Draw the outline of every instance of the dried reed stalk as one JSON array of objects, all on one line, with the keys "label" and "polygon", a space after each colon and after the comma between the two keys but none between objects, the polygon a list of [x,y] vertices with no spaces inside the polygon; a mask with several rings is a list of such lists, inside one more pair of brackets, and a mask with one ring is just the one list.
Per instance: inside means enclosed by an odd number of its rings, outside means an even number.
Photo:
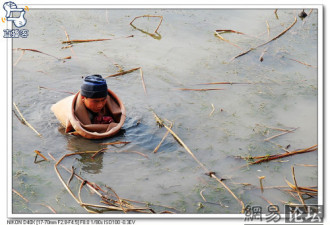
[{"label": "dried reed stalk", "polygon": [[275,9],[274,13],[277,19],[279,19],[278,15],[277,14],[278,9]]},{"label": "dried reed stalk", "polygon": [[228,32],[233,33],[244,35],[248,35],[247,34],[237,31],[233,30],[219,29],[214,32],[220,33],[218,32],[226,33],[230,33]]},{"label": "dried reed stalk", "polygon": [[63,91],[55,89],[42,86],[39,86],[40,89],[46,89],[58,92],[64,93],[75,94],[74,92],[67,91]]},{"label": "dried reed stalk", "polygon": [[241,47],[235,44],[224,38],[216,31],[214,31],[215,35],[222,40],[230,44],[231,45],[232,45],[240,49],[243,49]]},{"label": "dried reed stalk", "polygon": [[266,52],[267,52],[267,48],[265,48],[261,54],[259,58],[259,61],[262,62],[263,62],[264,58],[263,57]]},{"label": "dried reed stalk", "polygon": [[233,196],[238,202],[242,207],[241,213],[242,212],[243,213],[245,208],[244,204],[229,188],[226,184],[215,175],[215,173],[210,171],[204,164],[200,162],[192,152],[178,136],[174,133],[172,129],[168,127],[158,115],[153,111],[152,111],[156,120],[156,121],[160,127],[165,127],[179,143],[180,145],[184,147],[184,148],[192,157],[199,165],[202,169],[203,168],[208,175],[216,180]]},{"label": "dried reed stalk", "polygon": [[74,40],[62,41],[62,44],[68,44],[79,43],[94,42],[102,41],[113,40],[124,38],[130,38],[135,36],[131,35],[130,36],[117,38],[113,38],[99,39],[94,39],[78,40]]},{"label": "dried reed stalk", "polygon": [[231,85],[238,84],[252,84],[254,83],[244,82],[246,83],[242,82],[212,82],[208,83],[201,83],[196,85],[208,85],[223,84],[227,84]]},{"label": "dried reed stalk", "polygon": [[119,204],[120,204],[120,208],[121,207],[123,212],[126,213],[126,211],[123,206],[122,200],[121,199],[114,190],[110,187],[107,186],[105,187],[112,191],[118,200]]},{"label": "dried reed stalk", "polygon": [[[65,155],[57,161],[55,165],[54,164],[55,171],[61,182],[65,188],[74,199],[77,203],[89,212],[93,213],[97,211],[91,210],[85,207],[101,208],[105,209],[110,210],[122,211],[122,208],[115,206],[108,205],[108,206],[92,204],[82,202],[80,195],[81,190],[82,186],[86,184],[93,188],[91,189],[100,196],[100,197],[105,198],[102,194],[98,192],[94,186],[94,185],[75,174],[76,177],[80,179],[82,183],[79,190],[78,197],[76,196],[64,181],[61,175],[58,170],[58,166],[63,160],[65,158],[73,155],[88,154],[96,153],[98,151],[88,151],[84,152],[80,152],[70,153]],[[148,208],[132,208],[128,209],[124,209],[127,211],[148,210],[150,209]]]},{"label": "dried reed stalk", "polygon": [[16,66],[21,59],[25,53],[25,50],[22,50],[22,52],[18,59],[16,61],[13,65],[14,66]]},{"label": "dried reed stalk", "polygon": [[299,63],[305,65],[309,67],[316,68],[318,67],[316,66],[315,66],[308,64],[304,62],[299,61],[295,59],[289,58],[287,56],[288,59]]},{"label": "dried reed stalk", "polygon": [[[160,142],[156,147],[153,152],[154,153],[156,153],[159,149],[161,145],[164,141],[168,135],[169,133],[169,131],[167,131]],[[169,128],[172,128],[173,124],[174,123],[171,123]]]},{"label": "dried reed stalk", "polygon": [[133,19],[130,23],[130,25],[134,26],[133,25],[133,23],[136,19],[146,17],[159,17],[160,19],[160,20],[159,24],[154,32],[154,33],[158,33],[157,32],[163,20],[163,16],[155,15],[144,15],[142,16],[138,16]]},{"label": "dried reed stalk", "polygon": [[[290,132],[290,130],[288,129],[279,128],[275,127],[271,127],[264,125],[260,124],[256,124],[256,126],[261,126],[269,129],[281,131],[286,132]],[[293,127],[292,129],[294,129]]]},{"label": "dried reed stalk", "polygon": [[95,153],[90,157],[93,159],[94,159],[96,155],[100,154],[98,153],[102,153],[107,150],[105,149],[107,148],[104,148],[100,150]]},{"label": "dried reed stalk", "polygon": [[304,206],[307,211],[307,208],[303,198],[302,197],[300,190],[299,190],[295,176],[295,173],[293,165],[291,168],[292,170],[292,174],[295,186],[297,192],[301,202]]},{"label": "dried reed stalk", "polygon": [[290,29],[294,26],[297,21],[297,20],[296,16],[295,19],[293,23],[287,28],[284,30],[279,34],[273,38],[266,42],[255,47],[251,48],[248,50],[239,54],[238,55],[233,57],[230,61],[234,61],[233,60],[242,56],[250,52],[251,51],[263,46],[277,39],[283,35]]},{"label": "dried reed stalk", "polygon": [[67,185],[68,187],[75,174],[75,168],[72,166],[71,174],[67,182]]},{"label": "dried reed stalk", "polygon": [[108,152],[122,153],[134,153],[142,156],[148,159],[150,158],[146,155],[142,153],[137,151],[126,150],[122,150],[120,151],[110,151]]},{"label": "dried reed stalk", "polygon": [[51,206],[41,203],[32,203],[27,199],[20,194],[19,192],[14,189],[11,190],[20,197],[27,203],[38,205],[39,205],[43,206],[47,208],[55,214],[56,214],[56,211]]},{"label": "dried reed stalk", "polygon": [[[274,160],[281,158],[282,158],[298,154],[300,154],[315,151],[318,149],[317,145],[315,145],[313,146],[305,149],[297,150],[280,154],[264,156],[250,157],[252,159],[260,159],[256,161],[248,163],[248,165],[258,164],[264,162],[266,162]],[[250,158],[245,158],[248,159]]]},{"label": "dried reed stalk", "polygon": [[101,143],[99,144],[102,145],[118,145],[122,144],[125,145],[131,143],[131,142],[116,141],[115,142]]},{"label": "dried reed stalk", "polygon": [[40,205],[45,207],[49,209],[49,210],[55,214],[57,214],[57,213],[54,208],[50,206],[43,203],[30,203],[33,204]]},{"label": "dried reed stalk", "polygon": [[310,167],[317,167],[317,165],[305,164],[293,164],[296,166]]},{"label": "dried reed stalk", "polygon": [[266,141],[270,141],[270,140],[283,135],[289,133],[291,133],[297,129],[299,128],[293,128],[295,129],[285,131],[285,132],[275,135],[266,139],[263,140]]},{"label": "dried reed stalk", "polygon": [[[62,49],[69,48],[70,48],[71,51],[74,56],[76,56],[76,55],[72,47],[72,45],[67,45],[69,46],[62,47]],[[68,43],[70,40],[69,36],[65,28],[63,26],[62,29],[64,30]]]},{"label": "dried reed stalk", "polygon": [[260,185],[261,192],[263,193],[264,192],[262,180],[266,177],[264,176],[260,176],[262,177],[258,177]]},{"label": "dried reed stalk", "polygon": [[[259,196],[264,200],[270,205],[274,206],[274,204],[263,196]],[[278,214],[280,214],[280,210],[279,209],[277,210]]]},{"label": "dried reed stalk", "polygon": [[267,20],[266,21],[267,29],[268,37],[270,37],[270,27]]},{"label": "dried reed stalk", "polygon": [[28,203],[30,201],[28,200],[19,193],[19,192],[14,189],[11,190],[20,197],[26,202]]},{"label": "dried reed stalk", "polygon": [[213,112],[214,114],[215,108],[213,104],[212,102],[211,107],[212,105],[212,110],[210,114],[208,115],[211,116],[212,116]]},{"label": "dried reed stalk", "polygon": [[144,90],[144,91],[147,96],[147,92],[144,80],[142,68],[140,66],[140,72],[142,83]]},{"label": "dried reed stalk", "polygon": [[15,103],[14,101],[13,104],[15,108],[19,114],[20,115],[21,119],[25,125],[26,125],[30,128],[40,137],[42,137],[42,135],[29,123],[28,122],[24,117]]},{"label": "dried reed stalk", "polygon": [[103,78],[105,78],[114,77],[124,75],[128,73],[130,73],[141,68],[142,67],[138,67],[136,68],[135,68],[125,71],[111,75],[109,75]]},{"label": "dried reed stalk", "polygon": [[190,91],[206,91],[221,90],[226,90],[224,89],[217,88],[209,89],[194,89],[184,88],[180,88],[177,90]]},{"label": "dried reed stalk", "polygon": [[57,59],[58,60],[62,60],[63,62],[63,59],[61,58],[59,58],[55,56],[51,55],[47,53],[45,53],[41,51],[34,49],[28,49],[20,48],[16,48],[12,50],[20,50],[25,52],[26,51],[30,51],[39,53],[52,57]]},{"label": "dried reed stalk", "polygon": [[204,196],[203,197],[203,193],[204,189],[200,191],[200,195],[204,201],[205,202],[207,202]]},{"label": "dried reed stalk", "polygon": [[41,157],[46,161],[49,161],[40,151],[36,150],[34,152]]}]

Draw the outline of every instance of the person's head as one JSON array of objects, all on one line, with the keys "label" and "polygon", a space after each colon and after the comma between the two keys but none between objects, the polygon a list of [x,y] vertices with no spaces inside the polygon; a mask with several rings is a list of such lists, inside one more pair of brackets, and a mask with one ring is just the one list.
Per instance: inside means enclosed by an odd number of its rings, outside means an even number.
[{"label": "person's head", "polygon": [[83,83],[81,87],[81,92],[82,100],[86,107],[87,108],[93,112],[97,113],[98,112],[104,107],[106,103],[106,99],[108,92],[107,84],[105,80],[106,79],[103,79],[101,75],[91,75],[85,77]]}]

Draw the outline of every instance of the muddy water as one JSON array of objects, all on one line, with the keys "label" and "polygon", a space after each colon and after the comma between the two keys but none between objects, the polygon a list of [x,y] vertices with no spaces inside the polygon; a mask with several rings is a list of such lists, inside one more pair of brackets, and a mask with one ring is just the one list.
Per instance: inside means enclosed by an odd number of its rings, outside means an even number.
[{"label": "muddy water", "polygon": [[[24,125],[13,115],[13,153],[12,186],[32,203],[25,203],[15,193],[12,200],[14,213],[50,213],[48,208],[34,203],[43,203],[51,206],[59,213],[86,213],[66,191],[55,173],[53,161],[34,163],[35,150],[40,150],[47,158],[49,152],[57,159],[68,153],[103,149],[102,143],[116,141],[132,142],[124,146],[109,147],[110,152],[105,153],[92,160],[89,155],[73,156],[64,160],[63,165],[76,168],[76,172],[89,181],[111,187],[123,198],[174,207],[178,213],[201,214],[238,214],[241,208],[234,198],[217,182],[205,175],[204,171],[176,141],[169,135],[156,154],[152,153],[166,132],[165,128],[158,129],[150,109],[154,110],[162,117],[174,122],[173,129],[204,165],[219,176],[245,204],[262,206],[265,211],[268,204],[261,196],[278,205],[283,213],[283,202],[300,202],[289,194],[277,189],[267,189],[260,193],[258,176],[265,176],[264,186],[287,186],[285,178],[292,182],[291,166],[295,166],[298,186],[317,186],[317,167],[307,167],[300,164],[318,165],[317,151],[246,167],[246,161],[233,156],[255,156],[276,154],[309,147],[317,143],[317,68],[300,64],[294,59],[317,67],[317,9],[313,11],[304,21],[298,18],[297,23],[281,37],[232,61],[233,57],[276,36],[292,24],[300,9],[279,10],[277,20],[273,9],[245,10],[241,9],[151,9],[43,10],[31,9],[27,14],[29,34],[28,39],[14,39],[13,48],[35,49],[59,58],[72,57],[64,61],[43,54],[28,51],[21,57],[21,51],[13,50],[13,98],[27,120],[43,135],[41,139],[31,129]],[[77,92],[84,76],[91,74],[111,75],[118,72],[118,67],[127,70],[142,66],[147,92],[147,96],[143,89],[139,71],[114,78],[107,78],[109,87],[123,100],[127,111],[127,119],[121,133],[116,137],[96,141],[66,135],[50,109],[51,105],[70,94],[39,88],[41,86],[62,91]],[[71,39],[88,39],[111,38],[115,40],[73,44],[72,48],[61,49],[67,44],[60,43],[66,39],[65,29]],[[142,15],[161,15],[164,19],[159,29],[159,36],[152,36],[160,18],[141,18],[134,22],[135,29],[129,25],[133,18]],[[219,39],[213,34],[216,29],[236,30],[245,34],[227,33],[222,35],[229,43]],[[268,127],[297,130],[266,142],[264,139],[282,132]],[[203,89],[208,88],[220,88],[224,90],[203,91],[184,91],[179,88]],[[98,198],[84,190],[82,197],[98,203]],[[248,84],[197,85],[209,82],[235,82]],[[77,191],[79,183],[72,180],[72,189]],[[66,171],[60,171],[66,181],[70,175]],[[306,203],[317,203],[317,198],[310,198]],[[258,57],[266,50],[261,63]],[[207,202],[202,199],[201,191]]]}]

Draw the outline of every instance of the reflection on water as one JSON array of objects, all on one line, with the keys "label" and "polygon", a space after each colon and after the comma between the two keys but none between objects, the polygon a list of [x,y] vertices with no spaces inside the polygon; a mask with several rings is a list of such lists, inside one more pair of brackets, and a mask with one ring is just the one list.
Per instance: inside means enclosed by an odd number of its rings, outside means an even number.
[{"label": "reflection on water", "polygon": [[[84,209],[74,202],[54,173],[53,161],[34,164],[34,150],[38,150],[48,157],[48,152],[58,160],[67,153],[100,150],[105,147],[109,150],[92,159],[90,154],[77,155],[66,158],[61,164],[69,168],[73,165],[82,178],[100,185],[110,185],[120,197],[173,207],[181,213],[204,213],[235,214],[240,212],[240,205],[220,184],[209,178],[170,134],[154,155],[153,151],[167,131],[156,124],[150,109],[174,123],[173,129],[202,163],[222,178],[235,194],[247,204],[264,206],[265,210],[268,203],[259,195],[283,208],[283,202],[299,202],[286,191],[270,188],[260,193],[258,177],[265,176],[264,186],[287,186],[285,179],[291,177],[291,166],[295,166],[298,184],[305,187],[318,185],[317,167],[300,165],[317,165],[317,152],[306,153],[259,165],[247,166],[245,161],[234,157],[238,155],[243,157],[278,154],[288,151],[306,148],[317,144],[317,34],[318,25],[316,8],[305,20],[300,20],[286,33],[272,42],[230,62],[233,57],[276,36],[288,27],[301,10],[279,9],[277,19],[273,9],[248,10],[242,9],[171,9],[43,10],[31,9],[26,16],[28,20],[29,38],[13,40],[13,48],[35,49],[60,58],[72,56],[64,62],[40,53],[13,51],[13,98],[26,118],[44,137],[39,137],[13,116],[13,188],[32,202],[50,204],[58,213],[85,213]],[[57,101],[79,90],[83,76],[94,74],[109,75],[142,66],[148,96],[144,92],[139,71],[107,79],[108,85],[124,102],[128,114],[121,134],[102,140],[90,140],[64,134],[50,108]],[[21,204],[20,196],[13,195],[13,213],[49,213],[46,207],[42,209]],[[114,40],[80,43],[76,43],[69,47],[61,42],[67,39],[65,32],[74,40],[110,38]],[[141,18],[133,23],[135,28],[129,25],[134,18],[142,15],[161,15],[164,19],[156,35],[155,30],[159,23],[159,18]],[[270,142],[264,140],[282,132],[269,127],[285,129],[297,128],[297,130],[275,138]],[[229,33],[222,34],[223,41],[213,34],[218,29],[239,31],[245,34]],[[179,88],[201,89],[220,88],[224,90],[208,91],[183,91]],[[131,142],[126,145],[101,145],[113,141]],[[317,197],[306,199],[306,203],[317,203]],[[246,83],[202,85],[215,82]],[[71,175],[62,169],[62,174],[67,180]],[[87,191],[85,199],[99,200],[94,196],[89,196]],[[264,61],[258,61],[262,53]],[[122,38],[133,34],[133,38]],[[39,86],[50,88],[42,90]]]}]

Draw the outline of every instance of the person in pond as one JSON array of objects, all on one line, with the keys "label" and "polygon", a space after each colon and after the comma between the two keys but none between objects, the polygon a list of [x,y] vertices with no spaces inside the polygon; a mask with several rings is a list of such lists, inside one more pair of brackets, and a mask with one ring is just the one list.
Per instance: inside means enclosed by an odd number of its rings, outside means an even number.
[{"label": "person in pond", "polygon": [[80,91],[73,95],[65,98],[54,104],[51,108],[57,118],[65,128],[65,133],[77,134],[89,139],[98,139],[110,137],[117,134],[123,125],[126,118],[126,111],[122,102],[114,92],[109,89],[106,80],[100,75],[91,75],[84,78]]},{"label": "person in pond", "polygon": [[111,116],[109,111],[107,107],[105,107],[107,99],[108,93],[108,89],[107,84],[105,79],[103,79],[101,75],[93,75],[89,76],[86,76],[81,87],[81,99],[87,110],[89,118],[92,124],[109,124],[115,121]]}]

